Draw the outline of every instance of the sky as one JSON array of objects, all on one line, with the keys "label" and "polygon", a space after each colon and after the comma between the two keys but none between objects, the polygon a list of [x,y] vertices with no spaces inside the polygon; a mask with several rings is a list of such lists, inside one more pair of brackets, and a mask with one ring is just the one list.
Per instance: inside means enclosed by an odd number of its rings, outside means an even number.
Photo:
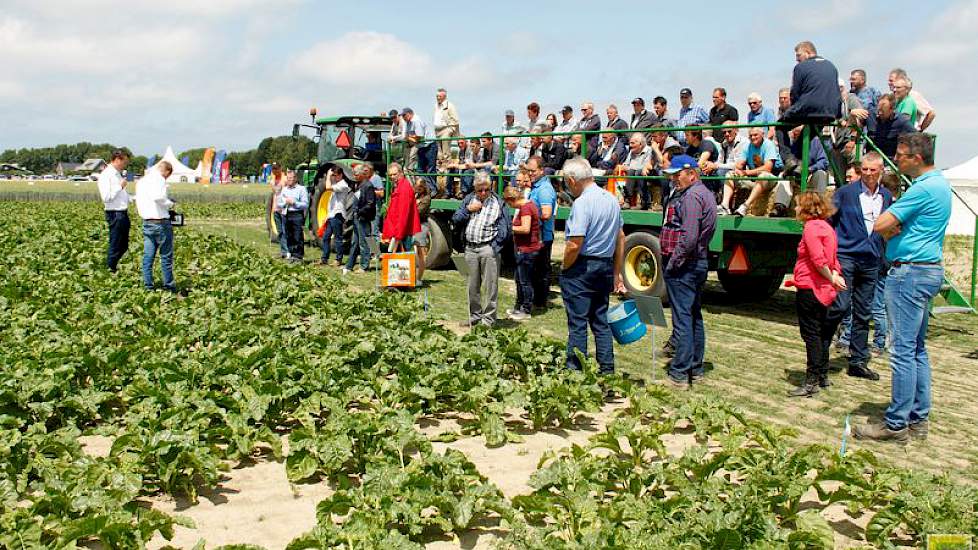
[{"label": "sky", "polygon": [[691,87],[696,102],[708,108],[713,87],[724,86],[730,102],[746,117],[746,94],[756,91],[773,110],[779,87],[789,86],[796,42],[811,39],[823,56],[833,61],[845,79],[854,67],[867,70],[870,85],[885,91],[888,70],[902,66],[937,112],[930,130],[938,135],[937,165],[952,166],[978,155],[975,133],[978,104],[973,98],[978,85],[978,0],[916,2],[856,0],[831,0],[796,3],[755,0],[748,11],[741,2],[701,2],[691,10],[682,2],[499,1],[476,3],[297,0],[186,0],[150,1],[92,0],[0,0],[0,150],[86,141],[127,145],[139,155],[161,154],[168,144],[178,151],[207,145],[230,150],[253,149],[263,137],[290,133],[293,122],[306,122],[312,106],[322,115],[369,114],[410,106],[430,122],[436,88],[444,87],[460,113],[462,134],[471,135],[500,128],[506,108],[525,119],[525,104],[538,101],[546,113],[592,100],[603,120],[606,105],[616,103],[627,121],[633,97],[667,97],[671,113],[677,113],[679,89]]}]

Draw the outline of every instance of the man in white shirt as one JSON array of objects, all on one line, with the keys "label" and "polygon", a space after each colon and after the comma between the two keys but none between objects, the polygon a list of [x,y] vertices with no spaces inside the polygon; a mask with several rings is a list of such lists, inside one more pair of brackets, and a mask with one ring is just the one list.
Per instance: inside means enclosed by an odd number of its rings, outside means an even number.
[{"label": "man in white shirt", "polygon": [[113,150],[109,165],[100,173],[98,180],[98,188],[105,212],[109,233],[107,256],[107,267],[112,273],[116,272],[118,263],[127,250],[129,245],[130,220],[128,215],[129,195],[126,189],[127,183],[122,174],[129,162],[131,156],[124,150]]},{"label": "man in white shirt", "polygon": [[142,230],[144,241],[144,248],[142,260],[142,274],[144,286],[148,290],[154,290],[153,265],[157,252],[159,253],[163,280],[163,291],[176,292],[173,273],[173,231],[169,213],[174,203],[168,196],[168,186],[165,179],[172,174],[172,166],[166,161],[161,161],[156,168],[148,170],[145,176],[139,181],[135,200],[138,213],[143,221]]},{"label": "man in white shirt", "polygon": [[[443,88],[439,88],[436,93],[436,105],[434,110],[433,123],[435,133],[437,138],[445,138],[459,135],[459,119],[457,111],[455,107],[451,102],[447,100],[447,91]],[[439,167],[439,171],[442,171],[444,166],[449,160],[451,148],[451,140],[438,141],[438,153],[437,162]]]},{"label": "man in white shirt", "polygon": [[[561,111],[561,120],[553,131],[554,133],[570,132],[574,130],[577,124],[577,120],[573,116],[573,108],[566,104]],[[569,143],[569,138],[565,135],[561,135],[554,138],[558,143]]]},{"label": "man in white shirt", "polygon": [[328,264],[331,250],[336,254],[336,266],[343,266],[344,244],[344,223],[349,218],[352,201],[349,185],[345,179],[341,168],[337,167],[330,170],[323,182],[324,189],[332,191],[328,205],[327,219],[322,239],[322,251],[321,262],[324,266]]}]

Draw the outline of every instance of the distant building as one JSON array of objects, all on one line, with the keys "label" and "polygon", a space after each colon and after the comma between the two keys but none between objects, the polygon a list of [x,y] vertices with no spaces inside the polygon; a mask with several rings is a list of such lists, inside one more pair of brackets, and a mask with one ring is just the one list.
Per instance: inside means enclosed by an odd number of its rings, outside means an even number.
[{"label": "distant building", "polygon": [[89,175],[97,172],[101,172],[107,165],[106,161],[100,158],[87,159],[82,163],[78,163],[60,162],[56,165],[55,172],[58,176],[63,177],[75,174]]}]

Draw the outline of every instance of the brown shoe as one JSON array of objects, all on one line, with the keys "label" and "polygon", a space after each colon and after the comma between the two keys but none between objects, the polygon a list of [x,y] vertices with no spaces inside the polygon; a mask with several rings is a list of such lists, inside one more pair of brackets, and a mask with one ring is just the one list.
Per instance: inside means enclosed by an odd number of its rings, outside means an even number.
[{"label": "brown shoe", "polygon": [[924,420],[916,423],[912,423],[908,425],[909,431],[911,438],[919,440],[926,440],[928,435],[929,424],[927,420]]},{"label": "brown shoe", "polygon": [[905,428],[898,430],[893,430],[889,428],[884,424],[868,424],[856,426],[853,434],[856,439],[870,439],[880,441],[891,441],[906,445],[910,440],[910,436],[909,429]]},{"label": "brown shoe", "polygon": [[679,390],[690,390],[690,384],[686,381],[680,381],[673,378],[672,376],[666,375],[665,378],[665,385],[674,389]]}]

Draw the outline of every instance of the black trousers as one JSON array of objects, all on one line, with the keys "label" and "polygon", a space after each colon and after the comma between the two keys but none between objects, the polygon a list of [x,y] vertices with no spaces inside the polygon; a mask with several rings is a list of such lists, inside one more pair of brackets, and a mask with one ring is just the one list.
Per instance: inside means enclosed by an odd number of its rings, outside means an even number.
[{"label": "black trousers", "polygon": [[552,269],[551,260],[553,240],[543,243],[543,246],[539,252],[534,263],[533,270],[534,277],[532,281],[533,291],[533,305],[537,307],[546,307],[548,303]]},{"label": "black trousers", "polygon": [[834,308],[821,304],[810,289],[797,289],[796,296],[796,305],[800,335],[805,343],[807,356],[806,371],[806,378],[816,378],[827,375],[830,348],[832,339],[841,319],[841,312]]},{"label": "black trousers", "polygon": [[115,272],[119,262],[128,249],[130,228],[131,224],[128,211],[121,210],[119,211],[106,211],[105,215],[108,226],[109,235],[106,264],[110,271]]},{"label": "black trousers", "polygon": [[304,240],[303,235],[304,213],[296,211],[291,211],[287,213],[285,221],[285,230],[290,256],[295,259],[302,259],[304,254]]}]

